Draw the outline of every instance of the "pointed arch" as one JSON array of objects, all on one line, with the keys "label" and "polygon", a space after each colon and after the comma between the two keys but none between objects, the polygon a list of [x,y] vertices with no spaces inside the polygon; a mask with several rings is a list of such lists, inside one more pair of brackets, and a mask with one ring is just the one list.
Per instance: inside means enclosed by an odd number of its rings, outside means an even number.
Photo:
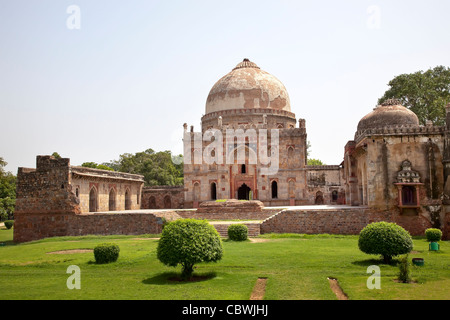
[{"label": "pointed arch", "polygon": [[127,188],[125,192],[125,210],[131,210],[131,193],[129,189]]},{"label": "pointed arch", "polygon": [[111,188],[109,194],[109,211],[116,211],[116,192],[114,188]]},{"label": "pointed arch", "polygon": [[97,212],[98,208],[98,194],[97,190],[95,186],[92,186],[89,192],[89,212]]}]

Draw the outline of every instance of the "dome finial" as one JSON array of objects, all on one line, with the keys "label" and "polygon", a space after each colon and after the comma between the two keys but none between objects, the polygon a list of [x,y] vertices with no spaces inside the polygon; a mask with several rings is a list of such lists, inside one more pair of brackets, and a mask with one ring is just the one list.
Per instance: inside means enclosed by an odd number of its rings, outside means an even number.
[{"label": "dome finial", "polygon": [[243,61],[238,64],[233,70],[239,69],[242,68],[255,68],[260,69],[255,63],[250,61],[248,58],[244,58]]}]

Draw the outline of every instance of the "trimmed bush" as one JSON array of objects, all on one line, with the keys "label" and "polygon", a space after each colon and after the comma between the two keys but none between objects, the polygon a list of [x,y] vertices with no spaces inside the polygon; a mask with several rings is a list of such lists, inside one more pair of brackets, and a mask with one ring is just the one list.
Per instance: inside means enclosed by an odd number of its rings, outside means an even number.
[{"label": "trimmed bush", "polygon": [[382,256],[385,263],[391,263],[392,257],[403,254],[407,254],[412,250],[413,246],[412,238],[408,231],[396,224],[382,221],[382,222],[371,223],[361,230],[358,242],[359,249],[363,252],[369,254],[378,254]]},{"label": "trimmed bush", "polygon": [[216,229],[205,220],[183,219],[178,219],[165,225],[160,239],[158,243],[157,252],[157,258],[164,264],[169,266],[176,267],[179,263],[182,267],[182,279],[189,280],[192,276],[194,265],[201,262],[215,262],[221,259],[223,255],[223,248],[220,236]]},{"label": "trimmed bush", "polygon": [[428,242],[437,242],[441,240],[442,236],[442,232],[440,229],[434,228],[430,228],[425,230],[425,234]]},{"label": "trimmed bush", "polygon": [[94,248],[94,255],[96,263],[100,264],[114,262],[118,260],[120,250],[118,245],[111,243],[102,243],[104,244],[100,244]]},{"label": "trimmed bush", "polygon": [[230,240],[237,241],[243,241],[247,240],[248,236],[248,228],[246,225],[242,224],[231,224],[228,228],[227,233],[228,231],[228,237]]},{"label": "trimmed bush", "polygon": [[14,220],[8,220],[4,221],[4,224],[7,229],[11,229],[12,228],[14,224]]}]

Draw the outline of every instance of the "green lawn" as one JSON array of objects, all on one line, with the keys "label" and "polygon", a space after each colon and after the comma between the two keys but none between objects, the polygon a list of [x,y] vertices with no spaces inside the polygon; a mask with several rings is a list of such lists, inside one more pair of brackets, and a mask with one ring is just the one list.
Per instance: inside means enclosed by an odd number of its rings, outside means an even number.
[{"label": "green lawn", "polygon": [[[208,275],[208,280],[183,283],[169,280],[182,269],[166,267],[156,259],[157,235],[129,236],[95,236],[54,238],[20,244],[12,244],[12,230],[0,229],[0,251],[0,299],[110,299],[217,300],[248,300],[258,277],[268,277],[265,299],[276,300],[298,299],[319,300],[332,300],[337,298],[330,289],[327,277],[336,277],[349,299],[417,300],[426,299],[450,299],[450,242],[441,240],[441,251],[429,253],[426,239],[414,238],[414,253],[408,257],[421,257],[425,259],[424,267],[411,266],[412,277],[415,283],[406,284],[394,282],[398,272],[397,265],[385,265],[375,256],[369,256],[359,251],[357,244],[358,236],[306,235],[264,235],[258,238],[264,242],[240,242],[224,241],[224,257],[219,263],[199,264],[195,270],[195,275]],[[93,252],[70,254],[47,254],[54,251],[76,249],[92,249],[101,242],[114,242],[120,246],[120,255],[117,262],[104,265],[95,265]],[[66,283],[69,276],[66,272],[69,265],[77,265],[81,271],[81,289],[68,290]],[[366,273],[369,265],[379,265],[381,270],[381,289],[367,289],[366,282],[370,274]]]}]

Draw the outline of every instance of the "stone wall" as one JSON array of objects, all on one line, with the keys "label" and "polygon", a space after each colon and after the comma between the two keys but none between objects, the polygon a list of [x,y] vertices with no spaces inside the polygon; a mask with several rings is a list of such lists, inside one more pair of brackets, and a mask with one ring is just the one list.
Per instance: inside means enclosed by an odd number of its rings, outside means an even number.
[{"label": "stone wall", "polygon": [[144,187],[142,190],[142,202],[141,209],[184,209],[184,186],[151,186],[149,187]]},{"label": "stone wall", "polygon": [[36,160],[36,169],[22,168],[18,168],[17,180],[16,197],[15,216],[25,213],[58,213],[63,212],[80,213],[79,200],[71,190],[70,179],[70,159],[56,159],[50,156],[38,156]]},{"label": "stone wall", "polygon": [[124,235],[157,234],[162,232],[163,218],[166,220],[173,220],[180,217],[173,212],[156,213],[142,212],[133,212],[131,213],[120,213],[116,214],[100,213],[93,213],[75,214],[71,213],[49,214],[19,214],[15,217],[14,234],[14,242],[24,242],[42,239],[47,237],[70,236],[97,235]]},{"label": "stone wall", "polygon": [[355,208],[350,208],[346,209],[317,210],[285,210],[265,220],[261,225],[261,233],[295,233],[318,234],[326,233],[331,234],[358,234],[369,223],[381,221],[394,222],[409,231],[411,235],[424,235],[424,231],[432,226],[429,220],[420,215],[416,216],[402,216],[395,213],[370,211],[369,209]]}]

